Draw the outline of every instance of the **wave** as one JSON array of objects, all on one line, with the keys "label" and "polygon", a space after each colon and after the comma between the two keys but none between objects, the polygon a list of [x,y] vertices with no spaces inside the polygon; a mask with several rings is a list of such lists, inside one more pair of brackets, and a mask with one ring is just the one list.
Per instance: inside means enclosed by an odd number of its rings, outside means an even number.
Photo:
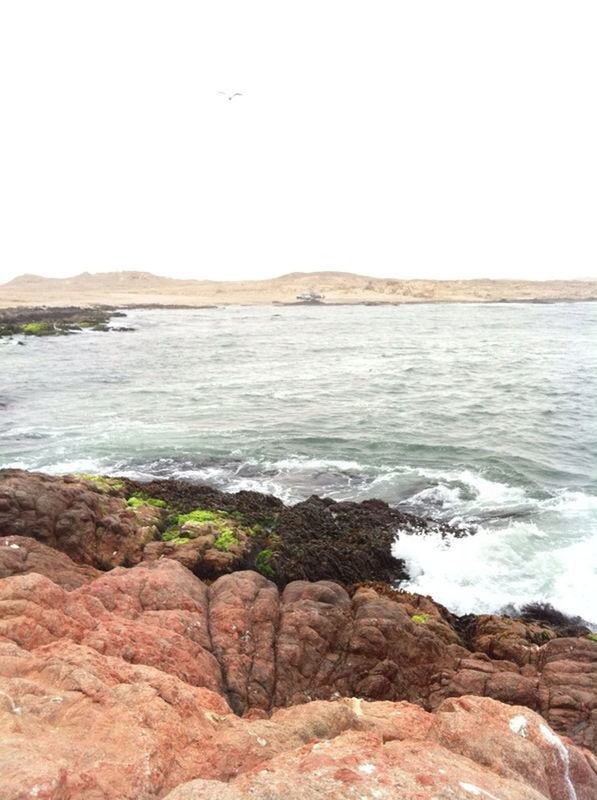
[{"label": "wave", "polygon": [[314,494],[340,500],[361,500],[378,497],[401,509],[448,522],[469,535],[457,538],[398,531],[392,553],[405,561],[411,579],[403,588],[431,596],[457,613],[492,613],[512,605],[519,607],[530,602],[548,602],[565,613],[597,621],[597,608],[587,606],[594,594],[597,557],[597,496],[566,488],[554,492],[514,484],[469,468],[444,470],[400,465],[363,464],[354,459],[306,457],[295,453],[279,459],[245,455],[240,449],[226,458],[214,457],[201,460],[182,457],[115,460],[108,457],[57,460],[51,464],[10,464],[14,467],[40,469],[54,474],[81,473],[120,475],[144,482],[156,478],[171,478],[207,484],[228,492],[255,491],[275,495],[289,506]]},{"label": "wave", "polygon": [[547,602],[567,614],[580,616],[597,624],[597,609],[594,598],[597,557],[597,537],[593,534],[579,541],[573,537],[555,536],[536,522],[514,521],[500,531],[481,527],[474,534],[460,538],[443,538],[429,534],[415,534],[400,530],[392,549],[393,556],[404,560],[411,579],[401,588],[433,597],[456,613],[493,613],[512,605],[518,608],[529,602]]},{"label": "wave", "polygon": [[[72,472],[104,472],[108,474],[123,474],[143,480],[158,477],[170,477],[208,483],[233,491],[240,486],[291,497],[297,501],[317,492],[323,492],[336,499],[360,500],[375,497],[419,515],[430,516],[446,521],[456,518],[485,523],[489,520],[504,518],[520,518],[534,513],[587,512],[597,510],[597,496],[579,491],[564,489],[553,491],[528,484],[522,486],[505,476],[500,480],[469,468],[444,470],[416,467],[406,464],[371,464],[352,459],[306,457],[296,453],[277,459],[247,455],[237,449],[227,457],[196,458],[188,457],[171,457],[116,459],[108,456],[96,458],[74,458],[49,462],[42,458],[32,462],[18,461],[4,466],[44,470],[53,474]],[[52,435],[29,429],[13,429],[12,434],[35,438]]]}]

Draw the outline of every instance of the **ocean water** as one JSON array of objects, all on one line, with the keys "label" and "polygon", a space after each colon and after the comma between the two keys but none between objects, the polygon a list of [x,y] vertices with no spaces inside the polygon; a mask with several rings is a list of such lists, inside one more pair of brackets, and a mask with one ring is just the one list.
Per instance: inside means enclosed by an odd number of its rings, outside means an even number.
[{"label": "ocean water", "polygon": [[431,595],[457,613],[494,611],[532,601],[547,601],[563,611],[597,623],[596,573],[597,567],[597,303],[509,304],[227,308],[187,310],[130,310],[125,323],[137,329],[130,333],[90,332],[48,339],[0,340],[0,465],[58,473],[79,472],[184,478],[232,491],[251,489],[272,493],[290,504],[314,494],[340,499],[380,498],[406,510],[452,522],[471,534],[457,539],[397,533],[394,553],[406,560],[412,579],[407,588]]}]

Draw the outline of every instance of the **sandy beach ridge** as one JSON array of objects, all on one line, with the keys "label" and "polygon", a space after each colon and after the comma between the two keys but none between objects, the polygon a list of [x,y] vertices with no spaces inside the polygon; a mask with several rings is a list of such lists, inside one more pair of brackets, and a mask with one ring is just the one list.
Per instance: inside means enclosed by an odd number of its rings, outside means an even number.
[{"label": "sandy beach ridge", "polygon": [[188,280],[163,277],[140,271],[123,271],[94,274],[85,273],[69,278],[48,278],[27,274],[0,285],[0,307],[30,306],[89,305],[133,306],[148,305],[198,307],[208,305],[262,305],[296,303],[299,295],[312,292],[322,295],[322,304],[392,304],[430,302],[532,302],[583,301],[597,299],[597,280],[566,280],[532,281],[479,279],[471,280],[403,280],[371,277],[344,272],[295,272],[271,279],[234,281]]}]

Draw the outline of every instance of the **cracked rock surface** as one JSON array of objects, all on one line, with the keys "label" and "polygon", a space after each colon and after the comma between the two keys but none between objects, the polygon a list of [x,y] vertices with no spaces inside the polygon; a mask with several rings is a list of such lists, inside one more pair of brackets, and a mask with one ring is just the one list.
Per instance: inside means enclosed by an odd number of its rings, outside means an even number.
[{"label": "cracked rock surface", "polygon": [[[360,798],[371,800],[459,800],[488,797],[497,800],[593,800],[597,795],[597,643],[583,635],[569,636],[543,622],[525,622],[495,615],[456,617],[430,598],[392,590],[383,581],[343,584],[335,580],[271,580],[252,570],[240,569],[203,581],[180,560],[167,556],[176,546],[142,561],[143,543],[164,512],[151,506],[127,507],[122,486],[56,479],[8,471],[0,501],[0,800],[18,800],[34,797],[50,800],[200,800]],[[312,553],[360,519],[366,531],[382,530],[392,521],[384,505],[329,504],[316,500],[288,511],[289,540],[312,524],[326,526]],[[279,508],[274,500],[250,492],[235,500],[245,516]],[[199,501],[195,487],[165,485],[163,496],[188,497],[188,508]],[[128,566],[108,567],[136,547],[139,556]],[[223,506],[234,501],[220,492],[213,502]],[[199,491],[206,503],[214,490]]]},{"label": "cracked rock surface", "polygon": [[[597,796],[596,760],[587,748],[595,745],[595,643],[585,639],[555,639],[540,647],[528,643],[529,659],[522,664],[465,649],[438,610],[423,624],[412,621],[414,596],[405,595],[402,603],[365,586],[350,594],[335,582],[292,582],[281,592],[261,575],[247,570],[227,575],[207,586],[178,562],[167,559],[112,570],[71,589],[81,576],[72,561],[73,581],[65,579],[68,563],[60,559],[62,586],[51,580],[56,563],[48,552],[48,576],[35,572],[7,577],[0,582],[0,763],[4,798],[191,798],[448,797],[472,797],[471,785],[499,798],[564,798]],[[0,543],[0,555],[29,547],[43,567],[39,541],[7,536]]]}]

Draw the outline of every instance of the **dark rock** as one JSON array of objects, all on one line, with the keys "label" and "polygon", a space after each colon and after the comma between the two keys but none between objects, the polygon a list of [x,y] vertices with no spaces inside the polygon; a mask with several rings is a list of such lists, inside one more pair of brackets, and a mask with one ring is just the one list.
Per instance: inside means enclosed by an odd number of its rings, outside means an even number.
[{"label": "dark rock", "polygon": [[547,623],[553,628],[557,629],[561,636],[575,636],[584,635],[590,632],[587,622],[580,617],[576,616],[569,616],[555,609],[550,603],[529,603],[522,607],[518,616],[525,621],[534,621]]},{"label": "dark rock", "polygon": [[127,315],[110,307],[102,306],[97,306],[85,308],[75,307],[43,307],[9,308],[0,309],[0,337],[22,334],[29,336],[65,335],[79,332],[85,328],[89,328],[96,331],[123,330],[134,330],[131,328],[118,328],[110,329],[107,324],[111,317],[121,317]]}]

